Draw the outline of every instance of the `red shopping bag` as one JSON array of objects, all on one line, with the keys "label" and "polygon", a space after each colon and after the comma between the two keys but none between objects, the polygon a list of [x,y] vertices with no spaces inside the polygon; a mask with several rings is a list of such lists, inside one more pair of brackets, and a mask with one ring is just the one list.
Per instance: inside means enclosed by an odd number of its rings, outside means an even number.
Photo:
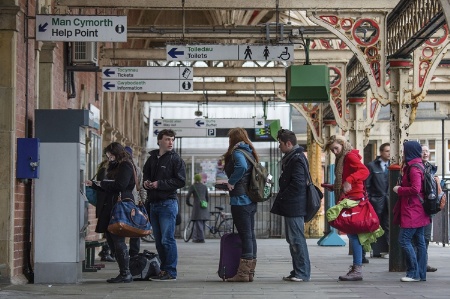
[{"label": "red shopping bag", "polygon": [[329,222],[331,226],[345,233],[349,234],[353,234],[366,233],[373,232],[379,228],[379,221],[378,217],[373,208],[369,200],[360,200],[358,205],[354,207],[350,208],[346,208],[342,209],[339,215],[336,219]]}]

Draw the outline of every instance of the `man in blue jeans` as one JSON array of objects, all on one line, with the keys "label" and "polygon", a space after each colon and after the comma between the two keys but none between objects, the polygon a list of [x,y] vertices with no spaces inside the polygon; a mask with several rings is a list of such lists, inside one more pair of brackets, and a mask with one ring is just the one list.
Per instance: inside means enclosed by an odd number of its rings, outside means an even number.
[{"label": "man in blue jeans", "polygon": [[149,214],[153,229],[153,233],[156,247],[161,263],[159,276],[151,277],[151,281],[175,281],[178,273],[176,268],[178,256],[177,251],[176,241],[174,236],[176,223],[176,216],[178,212],[177,189],[181,188],[185,186],[186,176],[185,163],[181,158],[173,149],[173,145],[175,137],[175,132],[169,129],[165,129],[159,132],[157,140],[158,140],[159,149],[151,151],[143,169],[144,188],[147,189],[147,198],[150,208]]},{"label": "man in blue jeans", "polygon": [[306,191],[309,166],[305,156],[303,152],[303,148],[298,145],[296,135],[291,131],[282,129],[278,133],[277,137],[279,144],[279,148],[284,155],[281,161],[282,172],[279,181],[279,192],[272,207],[271,212],[278,215],[284,216],[286,240],[288,242],[292,260],[293,269],[290,274],[282,278],[284,281],[305,282],[310,280],[311,271],[309,254],[304,233],[304,217],[306,214]]}]

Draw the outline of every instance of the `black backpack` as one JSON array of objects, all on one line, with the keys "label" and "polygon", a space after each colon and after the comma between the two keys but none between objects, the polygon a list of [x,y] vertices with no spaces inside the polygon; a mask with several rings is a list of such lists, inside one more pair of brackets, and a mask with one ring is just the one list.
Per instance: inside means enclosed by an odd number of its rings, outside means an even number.
[{"label": "black backpack", "polygon": [[133,275],[133,280],[137,281],[141,281],[148,280],[152,276],[157,276],[160,272],[160,261],[158,256],[159,255],[144,249],[144,252],[130,258],[129,266],[132,277]]},{"label": "black backpack", "polygon": [[272,175],[270,175],[265,167],[255,161],[248,153],[243,150],[236,149],[245,155],[244,156],[253,166],[250,178],[246,189],[248,197],[250,198],[252,202],[263,202],[271,198],[272,192]]},{"label": "black backpack", "polygon": [[421,164],[415,163],[410,166],[415,167],[421,170],[423,174],[422,187],[423,192],[425,198],[420,198],[425,211],[429,215],[434,215],[440,211],[440,204],[443,193],[438,195],[438,188],[437,183],[434,177],[434,174],[431,173],[430,168],[424,168]]}]

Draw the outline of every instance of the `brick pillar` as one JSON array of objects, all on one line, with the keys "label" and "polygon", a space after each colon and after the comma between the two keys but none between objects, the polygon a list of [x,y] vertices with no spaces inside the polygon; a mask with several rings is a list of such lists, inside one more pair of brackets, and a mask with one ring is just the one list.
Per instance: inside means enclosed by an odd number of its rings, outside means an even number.
[{"label": "brick pillar", "polygon": [[11,6],[0,6],[0,48],[0,145],[0,189],[0,233],[0,280],[10,280],[14,273],[14,221],[15,219],[13,211],[14,205],[15,169],[14,165],[16,148],[16,110],[17,98],[16,94],[17,78],[17,51],[18,37],[19,7]]}]

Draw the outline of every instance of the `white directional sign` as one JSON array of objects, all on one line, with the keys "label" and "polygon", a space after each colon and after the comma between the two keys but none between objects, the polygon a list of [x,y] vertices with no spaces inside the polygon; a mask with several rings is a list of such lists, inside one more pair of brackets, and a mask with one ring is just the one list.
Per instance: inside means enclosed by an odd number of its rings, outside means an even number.
[{"label": "white directional sign", "polygon": [[180,80],[193,79],[193,72],[192,67],[102,67],[102,78],[105,79],[169,79]]},{"label": "white directional sign", "polygon": [[159,128],[154,128],[153,133],[154,136],[157,136],[160,131],[164,129],[170,129],[174,131],[176,135],[176,137],[215,137],[216,135],[216,129],[206,129],[186,128],[178,128],[166,127],[163,127]]},{"label": "white directional sign", "polygon": [[276,61],[294,61],[294,45],[278,45],[274,46],[268,45],[260,45],[244,44],[242,45],[166,45],[166,52],[167,54],[166,59],[170,61],[174,61],[223,60],[239,60]]},{"label": "white directional sign", "polygon": [[36,41],[57,41],[70,42],[75,41],[98,42],[127,42],[127,16],[85,16],[63,15],[36,15]]},{"label": "white directional sign", "polygon": [[192,80],[127,80],[103,80],[103,86],[102,90],[105,92],[170,92],[193,92],[193,87]]},{"label": "white directional sign", "polygon": [[265,123],[264,119],[255,118],[243,119],[232,118],[228,119],[207,119],[200,118],[196,119],[155,119],[153,122],[153,128],[160,130],[160,128],[195,128],[199,129],[222,128],[232,128],[236,127],[251,128],[264,128]]},{"label": "white directional sign", "polygon": [[103,91],[116,92],[193,92],[193,71],[192,67],[102,67],[102,81]]}]

